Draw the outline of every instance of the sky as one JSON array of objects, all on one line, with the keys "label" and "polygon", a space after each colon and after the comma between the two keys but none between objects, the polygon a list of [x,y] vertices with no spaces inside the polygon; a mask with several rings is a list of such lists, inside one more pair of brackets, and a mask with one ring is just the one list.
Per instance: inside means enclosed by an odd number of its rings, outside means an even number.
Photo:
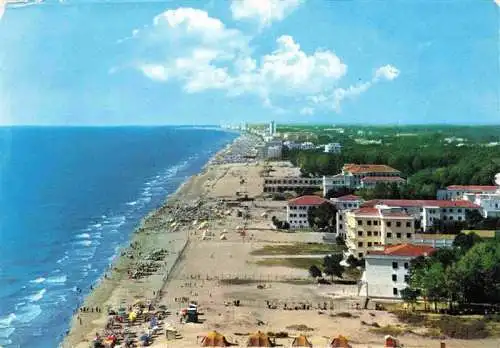
[{"label": "sky", "polygon": [[156,1],[40,0],[36,3],[0,6],[0,125],[124,125],[252,123],[273,120],[279,122],[349,124],[500,124],[500,76],[499,5],[492,0],[202,0]]}]

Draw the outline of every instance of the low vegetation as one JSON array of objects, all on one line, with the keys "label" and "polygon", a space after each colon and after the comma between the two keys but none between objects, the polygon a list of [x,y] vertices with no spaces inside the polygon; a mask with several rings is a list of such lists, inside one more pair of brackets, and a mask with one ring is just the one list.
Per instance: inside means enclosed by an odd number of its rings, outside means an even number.
[{"label": "low vegetation", "polygon": [[426,314],[415,312],[410,312],[401,310],[391,312],[397,316],[399,321],[411,327],[423,327],[427,328],[425,336],[431,337],[439,337],[443,336],[460,339],[476,339],[485,338],[491,336],[498,336],[499,324],[494,320],[496,316],[486,316],[482,317],[476,316],[456,316],[436,314]]},{"label": "low vegetation", "polygon": [[397,336],[405,332],[404,331],[401,327],[390,325],[385,325],[387,326],[377,327],[370,328],[369,331],[377,334],[386,335]]},{"label": "low vegetation", "polygon": [[262,266],[277,267],[284,267],[304,269],[307,270],[313,265],[319,266],[323,263],[321,258],[314,259],[312,258],[271,258],[259,260],[255,263]]},{"label": "low vegetation", "polygon": [[252,251],[251,254],[260,256],[267,255],[303,255],[324,254],[328,254],[334,252],[340,252],[341,250],[336,245],[317,243],[296,243],[292,244],[285,244],[265,245],[263,248]]}]

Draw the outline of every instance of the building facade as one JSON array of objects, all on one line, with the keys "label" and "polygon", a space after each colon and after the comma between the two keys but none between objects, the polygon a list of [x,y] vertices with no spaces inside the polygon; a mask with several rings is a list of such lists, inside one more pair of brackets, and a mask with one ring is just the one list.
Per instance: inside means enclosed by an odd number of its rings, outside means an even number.
[{"label": "building facade", "polygon": [[348,247],[349,253],[358,258],[363,258],[369,250],[375,250],[381,246],[395,244],[411,242],[414,237],[415,231],[415,218],[400,209],[396,209],[375,207],[367,207],[345,212],[345,219],[346,245]]},{"label": "building facade", "polygon": [[494,194],[499,188],[496,186],[472,185],[450,185],[446,189],[438,190],[436,199],[441,200],[463,200],[464,195],[475,194]]},{"label": "building facade", "polygon": [[411,260],[417,257],[431,255],[436,249],[430,246],[424,245],[402,244],[387,246],[380,250],[369,251],[365,258],[365,270],[362,278],[360,291],[359,295],[374,298],[401,299],[401,291],[408,287]]},{"label": "building facade", "polygon": [[308,215],[309,211],[311,208],[320,206],[324,204],[332,204],[327,200],[318,196],[310,195],[305,195],[288,201],[287,206],[287,221],[290,225],[290,229],[294,229],[309,228]]},{"label": "building facade", "polygon": [[467,212],[475,210],[481,213],[481,207],[478,205],[466,200],[455,201],[443,200],[404,200],[383,199],[379,200],[373,200],[364,202],[363,207],[398,208],[415,218],[419,225],[418,230],[424,232],[430,231],[435,224],[441,221],[445,223],[455,221],[465,221]]},{"label": "building facade", "polygon": [[361,179],[361,188],[370,189],[374,189],[378,183],[383,184],[390,185],[395,184],[398,186],[402,185],[406,183],[406,180],[400,177],[394,176],[387,176],[389,177],[381,176],[374,176],[370,177],[365,177]]},{"label": "building facade", "polygon": [[327,153],[337,153],[335,154],[341,153],[342,146],[338,143],[330,143],[324,145],[324,152]]},{"label": "building facade", "polygon": [[317,191],[321,190],[322,182],[322,178],[314,178],[292,177],[264,177],[263,191],[266,193],[282,192],[291,191],[301,191],[305,189],[308,189]]},{"label": "building facade", "polygon": [[[385,165],[361,164],[345,164],[342,169],[342,173],[332,176],[323,176],[323,191],[325,195],[329,190],[344,187],[356,189],[362,187],[362,180],[364,180],[368,183],[375,179],[367,179],[376,177],[386,181],[391,180],[398,182],[405,179],[400,178],[401,172],[389,166]],[[387,179],[389,178],[396,178],[394,179]]]},{"label": "building facade", "polygon": [[345,225],[345,213],[351,210],[358,209],[361,205],[363,203],[363,199],[361,197],[354,195],[347,195],[336,198],[331,198],[330,201],[334,204],[337,209],[336,218],[336,236],[341,236],[339,237],[346,238]]}]

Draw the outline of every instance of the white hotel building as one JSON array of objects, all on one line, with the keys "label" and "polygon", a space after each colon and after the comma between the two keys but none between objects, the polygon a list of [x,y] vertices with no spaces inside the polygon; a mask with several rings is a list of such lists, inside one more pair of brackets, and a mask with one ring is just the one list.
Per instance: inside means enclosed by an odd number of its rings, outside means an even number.
[{"label": "white hotel building", "polygon": [[426,232],[433,226],[436,221],[450,222],[451,221],[465,221],[467,211],[476,210],[480,212],[482,211],[481,206],[467,200],[457,200],[453,201],[445,200],[418,200],[377,199],[364,202],[363,207],[397,208],[401,209],[405,212],[413,216],[416,220],[420,222],[420,227],[421,231]]},{"label": "white hotel building", "polygon": [[310,195],[305,195],[288,201],[286,214],[287,218],[287,222],[290,224],[290,228],[293,229],[309,228],[308,215],[309,211],[312,207],[316,207],[320,206],[324,204],[332,204],[327,200],[318,196]]},{"label": "white hotel building", "polygon": [[371,298],[401,299],[401,291],[408,287],[410,264],[411,260],[420,256],[427,256],[433,253],[436,249],[427,245],[401,244],[386,246],[382,249],[369,251],[365,257],[365,270],[362,277],[359,296],[365,296]]}]

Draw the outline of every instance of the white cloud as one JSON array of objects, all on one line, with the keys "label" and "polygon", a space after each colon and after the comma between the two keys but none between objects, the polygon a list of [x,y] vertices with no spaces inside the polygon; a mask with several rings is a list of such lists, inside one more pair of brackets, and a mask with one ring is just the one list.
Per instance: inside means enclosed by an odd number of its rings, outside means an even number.
[{"label": "white cloud", "polygon": [[0,19],[1,19],[5,11],[5,0],[0,0]]},{"label": "white cloud", "polygon": [[314,109],[310,107],[305,107],[300,110],[300,114],[305,115],[313,115],[314,113]]},{"label": "white cloud", "polygon": [[234,20],[249,19],[257,20],[260,24],[261,27],[269,26],[273,21],[281,21],[304,1],[301,0],[232,0],[231,5],[231,10]]},{"label": "white cloud", "polygon": [[[140,67],[141,71],[149,78],[153,80],[161,81],[165,81],[168,79],[168,75],[167,70],[164,66],[160,65],[149,64],[145,64]],[[112,73],[115,72],[114,69]]]},{"label": "white cloud", "polygon": [[389,81],[393,80],[399,76],[400,71],[395,67],[391,65],[386,65],[377,69],[375,73],[375,78],[378,79],[385,79]]},{"label": "white cloud", "polygon": [[500,7],[500,0],[495,0],[493,1],[497,4],[496,5]]},{"label": "white cloud", "polygon": [[277,37],[275,50],[258,58],[251,57],[250,39],[239,30],[228,28],[219,19],[210,17],[206,11],[189,8],[180,8],[176,10],[168,10],[155,17],[152,25],[133,32],[133,39],[144,45],[144,51],[148,52],[149,58],[141,57],[136,66],[145,76],[153,80],[162,82],[179,81],[187,93],[195,93],[208,90],[221,90],[233,97],[244,94],[251,94],[260,98],[264,106],[278,112],[286,111],[273,103],[278,100],[303,114],[311,114],[321,108],[340,110],[340,105],[343,100],[358,96],[380,81],[389,81],[398,77],[400,71],[392,65],[386,65],[376,69],[370,81],[345,88],[340,86],[341,79],[347,74],[348,67],[333,51],[321,49],[308,53],[301,49],[300,45],[289,35]]}]

